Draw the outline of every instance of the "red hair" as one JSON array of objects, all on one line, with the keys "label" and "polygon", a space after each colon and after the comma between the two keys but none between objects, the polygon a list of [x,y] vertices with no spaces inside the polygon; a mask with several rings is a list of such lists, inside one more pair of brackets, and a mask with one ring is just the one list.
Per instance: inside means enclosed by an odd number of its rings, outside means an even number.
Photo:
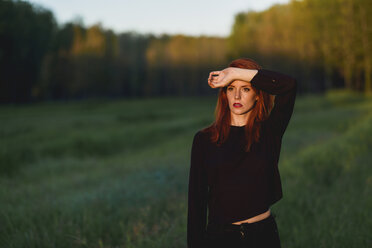
[{"label": "red hair", "polygon": [[[251,112],[247,123],[245,127],[245,133],[247,144],[245,150],[250,152],[251,145],[259,140],[262,121],[266,120],[269,116],[273,105],[274,96],[256,88],[252,84],[252,88],[257,95],[258,99]],[[202,132],[211,132],[211,141],[219,146],[226,141],[230,131],[231,115],[226,92],[227,86],[220,88],[218,96],[217,103],[215,110],[215,121],[210,126],[203,129]],[[234,67],[246,69],[261,69],[261,66],[252,59],[244,58],[233,60],[229,65],[229,67]]]}]

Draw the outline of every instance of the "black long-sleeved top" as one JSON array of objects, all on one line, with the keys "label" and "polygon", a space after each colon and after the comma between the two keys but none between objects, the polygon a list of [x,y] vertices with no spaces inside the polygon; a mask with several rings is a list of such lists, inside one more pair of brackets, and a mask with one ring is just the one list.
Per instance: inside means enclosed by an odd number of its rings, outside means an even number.
[{"label": "black long-sleeved top", "polygon": [[209,140],[208,133],[199,130],[194,137],[191,152],[191,159],[189,175],[187,233],[187,243],[189,248],[202,247],[203,239],[207,225],[207,208],[208,210],[208,225],[231,223],[247,219],[267,211],[271,205],[282,198],[282,190],[278,164],[281,147],[282,138],[292,114],[296,95],[297,83],[295,79],[284,74],[260,68],[251,81],[253,86],[270,94],[276,95],[273,108],[268,119],[262,123],[259,143],[254,141],[249,152],[245,151],[245,126],[230,126],[230,132],[227,141],[218,147]]}]

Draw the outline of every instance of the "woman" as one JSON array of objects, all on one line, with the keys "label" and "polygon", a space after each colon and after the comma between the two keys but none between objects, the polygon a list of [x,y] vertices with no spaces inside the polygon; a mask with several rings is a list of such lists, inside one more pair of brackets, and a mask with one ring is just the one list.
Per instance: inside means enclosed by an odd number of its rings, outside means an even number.
[{"label": "woman", "polygon": [[274,71],[262,69],[254,60],[244,58],[232,61],[227,69],[220,71],[214,71],[209,74],[208,83],[212,88],[220,88],[215,113],[215,121],[208,127],[197,132],[194,137],[191,152],[191,161],[189,179],[188,207],[187,242],[189,248],[206,247],[280,247],[280,240],[274,215],[269,207],[283,197],[278,166],[282,138],[292,114],[296,95],[297,82],[294,78]]}]

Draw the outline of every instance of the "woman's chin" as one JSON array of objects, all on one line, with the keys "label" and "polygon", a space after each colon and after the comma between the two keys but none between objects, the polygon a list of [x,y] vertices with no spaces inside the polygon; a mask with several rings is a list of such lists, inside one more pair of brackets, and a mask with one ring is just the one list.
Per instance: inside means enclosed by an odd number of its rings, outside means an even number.
[{"label": "woman's chin", "polygon": [[240,110],[233,110],[232,113],[236,115],[242,115],[247,113],[247,110],[242,110],[244,109]]}]

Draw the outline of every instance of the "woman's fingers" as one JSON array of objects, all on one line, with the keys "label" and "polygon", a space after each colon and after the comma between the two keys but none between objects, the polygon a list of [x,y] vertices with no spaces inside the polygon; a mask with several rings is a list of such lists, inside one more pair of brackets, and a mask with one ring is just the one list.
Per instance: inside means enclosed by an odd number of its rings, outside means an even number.
[{"label": "woman's fingers", "polygon": [[213,71],[209,73],[211,74],[209,75],[219,75],[221,71]]},{"label": "woman's fingers", "polygon": [[219,75],[220,73],[220,71],[213,71],[209,73],[209,79],[213,78]]},{"label": "woman's fingers", "polygon": [[208,80],[208,84],[211,88],[215,88],[214,83],[210,80]]},{"label": "woman's fingers", "polygon": [[221,73],[224,74],[220,71],[213,71],[209,73],[208,82],[208,83],[211,88],[216,88],[221,86],[219,86],[221,78],[220,77]]},{"label": "woman's fingers", "polygon": [[220,71],[213,71],[209,73],[208,82],[212,82],[215,81],[216,77],[217,79],[220,73]]}]

